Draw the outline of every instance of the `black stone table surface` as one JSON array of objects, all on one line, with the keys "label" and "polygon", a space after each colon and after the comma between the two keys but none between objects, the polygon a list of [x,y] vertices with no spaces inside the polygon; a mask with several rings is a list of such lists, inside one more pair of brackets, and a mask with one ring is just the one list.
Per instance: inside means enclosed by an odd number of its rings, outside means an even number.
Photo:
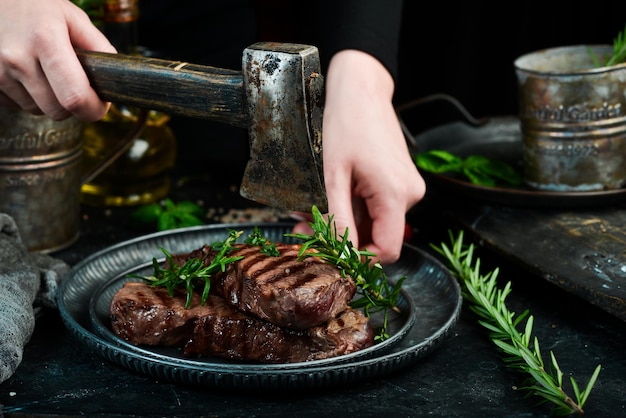
[{"label": "black stone table surface", "polygon": [[[70,416],[143,417],[284,417],[345,417],[369,416],[418,417],[539,417],[549,415],[549,405],[538,405],[539,398],[526,396],[519,388],[523,386],[525,376],[507,367],[471,311],[464,305],[458,322],[445,342],[433,352],[403,370],[348,385],[301,391],[258,391],[191,387],[160,381],[113,364],[85,346],[66,329],[57,311],[46,312],[37,321],[35,332],[25,349],[23,361],[14,375],[0,385],[0,417],[66,417]],[[510,280],[513,290],[508,299],[509,309],[519,313],[528,308],[535,318],[534,334],[539,339],[546,359],[550,350],[554,351],[567,381],[572,375],[583,387],[598,363],[604,368],[585,408],[585,415],[591,417],[626,417],[626,324],[619,318],[521,266],[481,243],[479,234],[476,239],[478,252],[486,269],[500,267],[500,284]],[[131,208],[82,207],[81,237],[77,243],[55,255],[73,265],[92,253],[108,246],[152,231],[138,229],[129,225]],[[171,198],[201,200],[214,216],[208,221],[217,222],[232,208],[256,207],[237,196],[236,187],[222,184],[211,177],[192,181],[174,183]],[[438,205],[428,199],[410,212],[408,219],[414,231],[410,242],[429,252],[429,243],[447,242],[447,231],[469,223],[458,216],[448,216]]]}]

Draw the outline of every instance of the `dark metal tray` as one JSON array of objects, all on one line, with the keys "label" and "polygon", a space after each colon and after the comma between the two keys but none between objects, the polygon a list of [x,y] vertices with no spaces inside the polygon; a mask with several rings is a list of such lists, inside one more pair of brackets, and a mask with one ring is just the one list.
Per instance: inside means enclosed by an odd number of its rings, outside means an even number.
[{"label": "dark metal tray", "polygon": [[[473,153],[506,162],[521,171],[522,167],[522,149],[521,136],[518,118],[510,116],[492,117],[478,127],[462,121],[445,124],[425,131],[415,136],[416,153],[437,149],[445,150],[465,158]],[[525,207],[574,208],[616,204],[626,201],[626,189],[579,192],[564,192],[535,190],[525,186],[515,187],[491,187],[476,185],[463,178],[451,175],[421,172],[428,184],[442,189],[456,196],[467,197],[486,203]]]},{"label": "dark metal tray", "polygon": [[[276,365],[252,364],[208,358],[204,361],[189,360],[167,351],[132,347],[108,335],[98,312],[98,305],[106,292],[129,271],[143,267],[155,257],[161,257],[160,246],[173,253],[190,251],[208,243],[224,239],[230,229],[242,230],[248,235],[257,225],[268,239],[285,241],[284,234],[290,232],[293,224],[252,224],[213,225],[173,230],[149,235],[118,244],[98,252],[75,266],[59,288],[58,306],[63,322],[82,343],[109,360],[131,370],[176,383],[226,388],[230,387],[259,389],[317,387],[348,383],[385,374],[402,368],[421,359],[442,344],[458,320],[462,299],[458,282],[439,261],[416,247],[405,245],[399,261],[385,268],[390,281],[407,275],[403,288],[406,295],[404,303],[413,303],[410,318],[401,319],[398,330],[401,335],[382,349],[375,349],[366,355],[342,356],[317,363],[280,364]],[[407,320],[411,324],[404,329]]]}]

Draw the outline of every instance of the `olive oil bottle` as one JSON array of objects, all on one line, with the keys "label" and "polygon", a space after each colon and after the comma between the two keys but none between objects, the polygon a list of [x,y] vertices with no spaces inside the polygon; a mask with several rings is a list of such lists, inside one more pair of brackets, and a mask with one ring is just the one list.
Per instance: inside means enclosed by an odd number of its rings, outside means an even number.
[{"label": "olive oil bottle", "polygon": [[[170,174],[175,165],[177,148],[175,136],[168,124],[169,115],[151,109],[142,125],[140,116],[142,111],[122,104],[113,103],[109,111],[101,121],[85,124],[82,163],[84,172],[89,172],[91,168],[98,166],[110,156],[112,151],[121,146],[131,132],[138,131],[128,149],[99,174],[82,185],[80,199],[82,203],[94,206],[123,206],[147,204],[163,198],[170,193]],[[137,24],[139,13],[139,0],[105,0],[104,5],[104,15],[102,21],[102,30],[121,54],[140,54],[137,44]]]}]

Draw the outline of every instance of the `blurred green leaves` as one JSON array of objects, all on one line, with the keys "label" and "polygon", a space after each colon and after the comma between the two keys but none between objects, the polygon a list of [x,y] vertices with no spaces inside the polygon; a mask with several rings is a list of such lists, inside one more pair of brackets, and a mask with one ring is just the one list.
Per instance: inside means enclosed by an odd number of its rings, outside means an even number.
[{"label": "blurred green leaves", "polygon": [[71,0],[72,2],[86,12],[87,14],[95,24],[99,24],[104,14],[104,6],[105,0]]},{"label": "blurred green leaves", "polygon": [[517,186],[523,183],[520,173],[514,168],[508,164],[502,161],[488,158],[480,155],[471,155],[465,158],[462,158],[447,151],[441,150],[432,150],[415,155],[414,160],[417,167],[423,170],[437,174],[452,173],[460,174],[469,180],[473,184],[484,186],[493,187],[500,183],[504,183],[513,186]]},{"label": "blurred green leaves", "polygon": [[135,226],[142,226],[149,225],[156,226],[157,230],[161,231],[192,226],[202,225],[206,222],[202,221],[205,215],[204,209],[196,203],[187,200],[176,203],[167,197],[162,202],[145,205],[138,208],[131,214],[131,224]]}]

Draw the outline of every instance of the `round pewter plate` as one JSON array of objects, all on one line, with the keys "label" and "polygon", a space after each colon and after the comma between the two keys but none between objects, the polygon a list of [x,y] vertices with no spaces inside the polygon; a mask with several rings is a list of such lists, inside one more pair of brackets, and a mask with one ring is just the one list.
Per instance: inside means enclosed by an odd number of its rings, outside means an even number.
[{"label": "round pewter plate", "polygon": [[[112,299],[118,290],[128,281],[137,281],[137,279],[129,278],[128,274],[137,274],[143,276],[153,274],[152,262],[147,265],[139,266],[124,273],[107,282],[94,293],[89,304],[89,314],[95,331],[98,335],[130,350],[163,358],[176,358],[180,363],[193,367],[202,366],[207,363],[207,358],[193,358],[185,357],[179,348],[135,346],[118,337],[112,330],[110,316],[110,307]],[[397,302],[397,306],[400,312],[387,312],[387,326],[386,330],[389,336],[385,341],[379,342],[370,347],[347,354],[324,359],[290,363],[281,365],[281,370],[321,366],[342,362],[352,361],[358,358],[372,357],[377,352],[386,350],[405,336],[415,322],[416,318],[416,311],[411,298],[406,291],[402,290]],[[384,323],[384,313],[380,311],[371,314],[369,322],[375,330],[380,329]],[[212,357],[209,361],[216,364],[226,364],[228,368],[232,362],[226,359]],[[292,241],[286,239],[282,241]],[[160,260],[161,264],[165,260]]]},{"label": "round pewter plate", "polygon": [[357,353],[304,363],[268,364],[246,363],[208,357],[203,359],[185,359],[177,350],[151,347],[135,347],[116,337],[109,329],[103,307],[112,296],[112,292],[125,280],[128,273],[148,268],[153,258],[162,259],[161,246],[172,253],[184,253],[200,247],[205,244],[224,239],[230,229],[243,230],[246,237],[256,225],[266,237],[274,241],[290,241],[283,235],[291,232],[292,224],[273,223],[269,224],[233,224],[204,226],[172,230],[144,236],[109,247],[90,256],[72,269],[59,288],[58,300],[59,310],[65,325],[81,342],[108,360],[133,371],[176,383],[228,388],[283,389],[326,386],[346,383],[382,375],[397,370],[417,361],[437,348],[447,337],[458,320],[462,299],[458,283],[437,259],[413,246],[405,245],[399,261],[384,268],[388,278],[392,282],[406,275],[399,303],[403,313],[392,319],[389,340]]}]

